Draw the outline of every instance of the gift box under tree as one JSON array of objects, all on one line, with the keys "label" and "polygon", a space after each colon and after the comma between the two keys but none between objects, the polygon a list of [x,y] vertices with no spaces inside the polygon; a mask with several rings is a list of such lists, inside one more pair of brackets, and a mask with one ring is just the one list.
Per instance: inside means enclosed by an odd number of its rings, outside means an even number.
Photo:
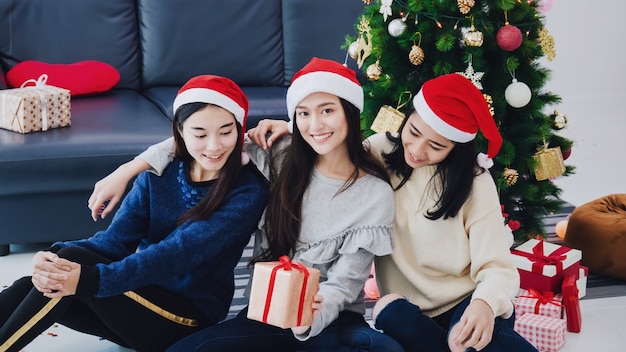
[{"label": "gift box under tree", "polygon": [[520,318],[525,314],[530,313],[548,316],[556,318],[563,318],[563,310],[562,295],[551,292],[540,292],[534,289],[527,290],[523,288],[515,302],[515,311],[516,319]]},{"label": "gift box under tree", "polygon": [[578,291],[578,299],[582,298],[586,296],[586,291],[588,276],[588,267],[581,265],[580,264],[579,273],[579,277],[576,283],[576,284]]},{"label": "gift box under tree", "polygon": [[[38,131],[45,131],[49,129],[67,126],[71,126],[70,100],[71,98],[69,90],[52,86],[46,85],[47,76],[43,75],[37,81],[33,80],[26,81],[20,88],[0,90],[0,127],[9,130],[21,133],[28,133]],[[27,85],[34,82],[34,86]]]},{"label": "gift box under tree", "polygon": [[561,246],[541,240],[531,239],[511,250],[514,262],[520,274],[520,287],[524,289],[534,289],[540,292],[549,292],[560,293],[563,279],[566,275],[575,275],[578,279],[580,262],[583,253],[579,250]]},{"label": "gift box under tree", "polygon": [[281,256],[280,261],[266,262],[257,262],[254,266],[247,317],[262,322],[282,328],[288,328],[298,326],[308,326],[312,324],[313,316],[312,304],[314,296],[318,292],[320,274],[319,270],[307,267],[299,263],[291,262],[287,256]]},{"label": "gift box under tree", "polygon": [[578,289],[576,285],[576,277],[573,275],[569,275],[564,278],[562,285],[563,301],[568,332],[578,333],[581,331],[582,319],[578,295]]},{"label": "gift box under tree", "polygon": [[556,352],[566,343],[566,320],[537,314],[529,313],[524,315],[519,319],[515,319],[514,330],[540,351],[549,352]]}]

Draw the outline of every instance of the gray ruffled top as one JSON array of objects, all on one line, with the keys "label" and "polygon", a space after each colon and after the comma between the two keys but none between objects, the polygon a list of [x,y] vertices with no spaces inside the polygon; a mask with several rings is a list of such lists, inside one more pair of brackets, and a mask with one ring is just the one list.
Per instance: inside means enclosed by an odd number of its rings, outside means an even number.
[{"label": "gray ruffled top", "polygon": [[[395,209],[394,195],[391,186],[379,178],[369,175],[361,177],[351,186],[342,192],[338,193],[346,181],[329,178],[315,169],[310,184],[304,195],[302,212],[303,220],[301,226],[300,241],[292,259],[321,271],[319,294],[324,297],[322,310],[315,318],[311,329],[305,334],[295,336],[299,339],[305,340],[318,334],[334,320],[338,317],[339,312],[346,310],[361,314],[365,313],[363,285],[369,276],[374,256],[382,256],[392,253],[392,232]],[[267,153],[254,145],[246,145],[246,150],[260,170],[267,170]],[[256,237],[256,250],[266,245],[261,230]]]}]

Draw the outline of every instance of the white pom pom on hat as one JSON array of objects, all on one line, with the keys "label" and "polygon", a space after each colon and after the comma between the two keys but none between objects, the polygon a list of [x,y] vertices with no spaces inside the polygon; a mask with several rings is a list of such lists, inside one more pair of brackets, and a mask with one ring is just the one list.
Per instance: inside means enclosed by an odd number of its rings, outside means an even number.
[{"label": "white pom pom on hat", "polygon": [[311,94],[321,92],[335,95],[353,104],[362,112],[364,103],[364,93],[354,71],[346,66],[332,60],[318,58],[314,57],[311,61],[300,70],[293,75],[291,84],[288,89],[286,98],[289,120],[293,119],[297,105],[304,99]]},{"label": "white pom pom on hat", "polygon": [[213,104],[221,107],[232,113],[237,121],[242,125],[242,130],[245,131],[248,112],[248,100],[245,94],[237,84],[228,78],[214,75],[201,75],[192,78],[183,85],[178,92],[173,104],[173,111],[176,112],[178,108],[185,104],[199,102]]},{"label": "white pom pom on hat", "polygon": [[417,112],[427,124],[442,136],[454,142],[465,143],[474,139],[479,129],[488,141],[488,146],[486,156],[482,155],[478,159],[480,166],[488,168],[493,164],[492,159],[496,156],[502,145],[502,138],[500,134],[484,97],[471,81],[459,74],[452,73],[437,77],[425,82],[413,101],[414,106]]}]

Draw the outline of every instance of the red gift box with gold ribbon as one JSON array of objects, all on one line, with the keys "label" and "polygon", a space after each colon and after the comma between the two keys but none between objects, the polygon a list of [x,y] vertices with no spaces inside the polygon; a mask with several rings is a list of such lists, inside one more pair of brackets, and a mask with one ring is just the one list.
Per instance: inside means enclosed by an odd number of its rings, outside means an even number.
[{"label": "red gift box with gold ribbon", "polygon": [[259,262],[255,264],[252,279],[247,317],[262,322],[285,329],[297,326],[311,326],[313,318],[313,312],[312,307],[313,299],[319,288],[320,271],[316,269],[307,267],[300,263],[293,262],[286,256],[281,256],[280,261],[266,262]]},{"label": "red gift box with gold ribbon", "polygon": [[511,250],[514,262],[520,274],[520,287],[524,289],[534,289],[540,292],[549,292],[560,293],[563,279],[566,275],[574,275],[578,279],[580,262],[583,253],[578,249],[574,249],[535,239],[530,239],[519,246]]}]

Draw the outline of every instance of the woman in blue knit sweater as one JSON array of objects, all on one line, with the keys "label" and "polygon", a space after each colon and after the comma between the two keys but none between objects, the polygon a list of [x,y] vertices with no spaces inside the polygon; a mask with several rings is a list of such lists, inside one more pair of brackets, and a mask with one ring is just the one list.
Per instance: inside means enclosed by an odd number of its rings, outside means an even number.
[{"label": "woman in blue knit sweater", "polygon": [[[264,220],[264,230],[255,236],[255,260],[277,260],[280,255],[288,255],[295,261],[320,270],[320,286],[316,297],[314,318],[311,325],[284,329],[247,319],[245,309],[236,317],[187,337],[172,346],[168,351],[353,351],[403,351],[399,344],[389,337],[370,328],[363,316],[365,311],[363,286],[369,275],[374,257],[392,253],[391,235],[394,212],[393,192],[382,164],[373,158],[363,140],[360,128],[360,111],[363,106],[364,94],[354,71],[335,61],[314,58],[294,75],[287,93],[288,118],[293,121],[294,134],[277,142],[269,151],[251,142],[243,146],[253,162],[271,181],[270,198]],[[90,205],[96,216],[103,201],[112,199],[124,189],[115,190],[115,184],[123,186],[131,176],[124,169],[100,181],[96,186]],[[161,169],[170,162],[171,141],[166,141],[154,146],[134,160],[131,165],[148,162],[155,171]],[[257,133],[253,129],[248,134],[253,138]]]},{"label": "woman in blue knit sweater", "polygon": [[108,228],[87,239],[55,243],[47,250],[36,253],[33,259],[33,275],[20,279],[0,294],[0,351],[18,351],[55,322],[85,333],[100,336],[138,351],[162,351],[179,339],[221,321],[227,314],[234,290],[233,270],[258,223],[268,200],[267,184],[253,166],[242,166],[242,143],[248,107],[247,98],[235,83],[223,77],[205,75],[193,78],[182,87],[175,100],[173,130],[175,145],[175,159],[159,176],[146,172],[139,175]]}]

